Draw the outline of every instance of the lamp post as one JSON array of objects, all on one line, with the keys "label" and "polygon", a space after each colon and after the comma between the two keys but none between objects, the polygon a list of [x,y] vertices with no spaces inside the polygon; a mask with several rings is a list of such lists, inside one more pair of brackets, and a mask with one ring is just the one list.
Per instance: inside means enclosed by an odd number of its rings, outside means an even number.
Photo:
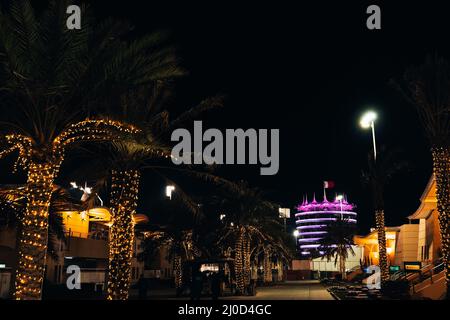
[{"label": "lamp post", "polygon": [[293,235],[295,239],[295,246],[297,249],[297,243],[298,237],[300,234],[301,233],[297,230],[296,229],[293,233]]},{"label": "lamp post", "polygon": [[343,207],[342,205],[343,195],[337,195],[336,198],[336,200],[338,200],[340,204],[340,208],[341,220],[343,219]]},{"label": "lamp post", "polygon": [[172,192],[175,190],[175,186],[171,185],[167,185],[166,188],[166,195],[171,201],[172,196]]},{"label": "lamp post", "polygon": [[374,160],[376,161],[377,152],[376,149],[375,127],[375,120],[377,119],[377,115],[376,113],[372,111],[367,111],[361,118],[360,122],[360,126],[365,129],[371,128],[372,134],[373,145],[374,153]]},{"label": "lamp post", "polygon": [[[375,218],[378,236],[379,258],[379,264],[381,271],[381,282],[383,283],[389,279],[388,261],[386,253],[386,243],[385,226],[384,211],[375,201]],[[376,162],[376,151],[375,128],[375,121],[377,118],[377,114],[372,111],[368,111],[361,117],[360,123],[361,127],[365,129],[371,128],[372,130],[373,145],[374,151],[374,165]],[[374,189],[373,192],[377,192]]]}]

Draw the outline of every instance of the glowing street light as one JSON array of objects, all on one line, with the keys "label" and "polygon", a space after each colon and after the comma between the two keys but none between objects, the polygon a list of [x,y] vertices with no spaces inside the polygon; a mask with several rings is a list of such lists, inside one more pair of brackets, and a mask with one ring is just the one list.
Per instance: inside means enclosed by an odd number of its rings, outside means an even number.
[{"label": "glowing street light", "polygon": [[360,126],[365,129],[367,129],[371,128],[372,130],[373,145],[374,151],[374,159],[376,162],[376,153],[377,155],[376,149],[375,130],[375,120],[377,119],[377,115],[376,113],[372,111],[367,111],[361,118],[360,122]]},{"label": "glowing street light", "polygon": [[169,186],[166,186],[166,195],[171,201],[172,193],[175,189],[175,186],[171,185],[167,185]]},{"label": "glowing street light", "polygon": [[297,244],[299,243],[297,243],[299,235],[300,235],[300,232],[297,230],[296,229],[293,233],[293,235],[295,239],[295,245],[297,248]]}]

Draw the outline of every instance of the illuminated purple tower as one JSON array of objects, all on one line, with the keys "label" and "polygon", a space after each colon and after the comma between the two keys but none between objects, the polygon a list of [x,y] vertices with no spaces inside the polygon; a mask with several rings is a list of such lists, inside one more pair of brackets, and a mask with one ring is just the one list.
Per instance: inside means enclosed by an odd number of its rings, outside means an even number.
[{"label": "illuminated purple tower", "polygon": [[343,219],[347,219],[349,223],[357,223],[357,213],[352,211],[357,207],[353,204],[348,203],[346,197],[344,197],[340,200],[329,202],[325,196],[323,202],[317,202],[314,195],[313,201],[309,203],[306,196],[301,205],[297,205],[296,222],[296,228],[298,231],[298,240],[297,244],[301,255],[307,257],[316,254],[321,254],[317,251],[320,245],[320,241],[326,233],[326,227],[330,222],[336,220],[340,215]]}]

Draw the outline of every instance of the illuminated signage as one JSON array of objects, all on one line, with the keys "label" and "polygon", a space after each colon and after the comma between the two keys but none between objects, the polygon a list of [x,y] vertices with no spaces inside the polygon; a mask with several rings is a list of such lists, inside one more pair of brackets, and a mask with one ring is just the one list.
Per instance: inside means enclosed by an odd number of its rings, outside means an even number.
[{"label": "illuminated signage", "polygon": [[416,261],[414,262],[404,262],[404,269],[407,271],[413,272],[417,272],[421,270],[421,262]]},{"label": "illuminated signage", "polygon": [[392,266],[390,266],[389,269],[390,272],[393,273],[400,271],[400,266],[394,265]]}]

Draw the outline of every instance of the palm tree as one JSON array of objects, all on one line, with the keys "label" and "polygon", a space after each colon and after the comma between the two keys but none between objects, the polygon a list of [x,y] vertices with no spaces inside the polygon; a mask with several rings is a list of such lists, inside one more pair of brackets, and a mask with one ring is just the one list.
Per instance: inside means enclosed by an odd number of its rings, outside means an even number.
[{"label": "palm tree", "polygon": [[182,287],[184,281],[183,266],[185,262],[193,260],[196,255],[196,251],[194,247],[194,243],[192,237],[192,230],[182,230],[177,228],[169,227],[163,231],[151,232],[148,231],[144,233],[144,243],[143,258],[151,258],[156,249],[165,246],[168,248],[168,260],[172,262],[174,277],[174,284],[177,291]]},{"label": "palm tree", "polygon": [[372,196],[373,204],[375,212],[375,220],[378,237],[379,259],[379,264],[381,275],[381,284],[385,283],[389,278],[389,271],[386,246],[385,219],[384,210],[384,193],[385,187],[391,180],[393,176],[407,167],[407,162],[398,160],[398,150],[387,150],[382,146],[375,162],[373,154],[369,152],[368,159],[368,170],[362,173],[363,183],[369,186]]},{"label": "palm tree", "polygon": [[67,30],[66,23],[68,1],[50,1],[49,8],[38,17],[28,0],[18,0],[10,3],[0,14],[0,93],[5,121],[1,123],[0,157],[18,151],[16,166],[27,170],[27,205],[22,223],[19,247],[19,264],[16,278],[15,299],[41,299],[47,243],[48,214],[53,186],[67,149],[76,143],[87,141],[118,140],[125,134],[135,134],[138,130],[120,122],[96,117],[104,106],[122,96],[126,91],[166,77],[168,70],[173,71],[174,57],[159,50],[162,38],[152,35],[130,41],[121,40],[130,29],[128,25],[114,23],[110,20],[95,25],[87,7],[83,7],[82,30]]},{"label": "palm tree", "polygon": [[[81,211],[83,207],[64,190],[59,187],[55,186],[53,191],[49,209],[48,234],[48,247],[47,252],[52,259],[57,260],[59,257],[58,252],[60,251],[58,248],[60,241],[65,241],[65,235],[64,226],[62,218],[58,213],[69,208]],[[27,197],[25,191],[25,186],[21,185],[12,185],[8,186],[4,186],[0,188],[0,211],[1,215],[0,224],[8,228],[15,228],[17,232],[20,227],[20,221],[23,217],[26,206],[26,201]]]},{"label": "palm tree", "polygon": [[447,61],[436,56],[432,57],[428,56],[424,64],[417,67],[412,67],[406,70],[403,79],[400,83],[394,83],[406,99],[409,102],[414,106],[430,143],[433,162],[433,170],[436,181],[436,188],[437,204],[439,215],[439,221],[442,245],[443,260],[446,266],[447,298],[450,298],[450,224],[450,107],[450,67]]},{"label": "palm tree", "polygon": [[326,228],[326,234],[320,241],[320,245],[319,250],[324,252],[322,259],[326,258],[328,262],[334,259],[335,267],[339,260],[339,269],[341,274],[342,280],[346,280],[346,271],[345,264],[349,254],[355,255],[352,245],[353,245],[353,237],[355,233],[355,229],[354,224],[348,222],[348,220],[337,216],[336,220],[329,223]]},{"label": "palm tree", "polygon": [[273,236],[266,234],[267,240],[259,243],[257,248],[255,248],[255,263],[261,262],[262,259],[263,280],[266,285],[272,282],[272,264],[275,258],[278,265],[282,264],[291,260],[292,255],[288,250],[285,244],[285,240],[276,240]]},{"label": "palm tree", "polygon": [[[278,217],[277,206],[269,202],[262,199],[260,191],[248,188],[247,183],[241,182],[238,184],[241,191],[234,195],[229,194],[227,198],[223,199],[220,204],[220,208],[226,215],[223,220],[224,224],[223,232],[217,243],[226,248],[231,244],[234,249],[234,272],[236,277],[237,293],[243,293],[250,282],[251,264],[258,252],[257,248],[269,248],[269,244],[277,247],[288,255],[283,242],[280,238],[280,234],[283,229]],[[268,259],[270,255],[270,250],[266,250],[264,253]]]},{"label": "palm tree", "polygon": [[[135,127],[141,130],[144,134],[134,139],[124,139],[100,146],[96,146],[95,150],[90,150],[96,159],[97,166],[90,161],[89,170],[103,168],[105,172],[97,172],[97,176],[107,177],[111,174],[110,199],[110,205],[113,222],[110,231],[108,281],[108,299],[127,299],[131,277],[131,250],[134,237],[134,228],[131,216],[136,212],[141,174],[143,170],[151,171],[151,173],[166,180],[167,184],[176,184],[168,178],[164,171],[175,169],[170,160],[170,150],[167,136],[172,130],[186,121],[209,109],[222,106],[222,97],[215,97],[203,100],[200,104],[184,112],[173,120],[169,120],[169,113],[167,109],[168,99],[171,95],[170,80],[151,82],[138,90],[130,91],[121,98],[119,105],[111,107],[107,114],[112,114],[118,119],[125,119]],[[196,213],[198,208],[178,186],[177,193],[192,212]],[[173,78],[182,74],[182,70],[174,69]],[[178,173],[183,172],[188,169],[176,169]],[[197,170],[196,175],[202,175]],[[170,75],[168,70],[166,76]],[[203,178],[207,178],[204,174]]]}]

